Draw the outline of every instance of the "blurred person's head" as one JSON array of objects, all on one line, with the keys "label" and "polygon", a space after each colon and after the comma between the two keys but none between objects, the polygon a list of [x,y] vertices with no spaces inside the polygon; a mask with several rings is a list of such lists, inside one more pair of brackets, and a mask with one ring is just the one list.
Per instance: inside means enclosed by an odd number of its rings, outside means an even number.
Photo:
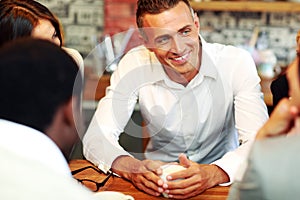
[{"label": "blurred person's head", "polygon": [[66,158],[68,159],[75,143],[78,142],[81,125],[80,107],[82,80],[79,69],[73,59],[63,50],[58,46],[49,41],[31,38],[22,38],[4,44],[0,49],[0,89],[1,93],[0,104],[0,118],[28,126],[40,131],[45,134],[54,141],[61,150]]},{"label": "blurred person's head", "polygon": [[300,62],[300,58],[299,60],[300,55],[298,52],[296,58],[289,66],[287,70],[287,77],[289,88],[289,96],[293,105],[295,105],[300,111]]},{"label": "blurred person's head", "polygon": [[27,37],[31,36],[37,38],[45,39],[50,41],[60,46],[62,45],[63,41],[62,33],[59,21],[57,19],[54,15],[48,8],[34,0],[0,0],[0,46],[9,41],[22,37]]}]

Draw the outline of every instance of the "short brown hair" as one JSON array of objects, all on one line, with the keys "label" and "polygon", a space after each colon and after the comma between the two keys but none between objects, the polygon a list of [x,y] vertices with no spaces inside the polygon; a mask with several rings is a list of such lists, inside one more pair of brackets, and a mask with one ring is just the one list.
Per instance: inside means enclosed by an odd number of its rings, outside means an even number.
[{"label": "short brown hair", "polygon": [[174,7],[180,2],[184,2],[191,10],[192,13],[192,10],[190,4],[188,0],[138,0],[137,5],[136,17],[136,21],[138,28],[142,28],[143,26],[143,16],[146,14],[158,14],[164,11]]}]

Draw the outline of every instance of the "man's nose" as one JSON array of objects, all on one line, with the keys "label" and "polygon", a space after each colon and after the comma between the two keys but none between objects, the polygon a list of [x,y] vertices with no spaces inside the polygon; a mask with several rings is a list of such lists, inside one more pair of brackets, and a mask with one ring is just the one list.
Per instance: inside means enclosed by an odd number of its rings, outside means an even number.
[{"label": "man's nose", "polygon": [[183,51],[184,47],[184,41],[180,36],[176,35],[172,38],[170,51],[174,53],[179,54]]}]

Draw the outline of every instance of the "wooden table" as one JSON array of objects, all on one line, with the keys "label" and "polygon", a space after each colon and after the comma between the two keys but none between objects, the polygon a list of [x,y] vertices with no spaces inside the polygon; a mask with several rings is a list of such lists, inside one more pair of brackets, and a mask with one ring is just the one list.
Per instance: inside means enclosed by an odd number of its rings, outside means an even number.
[{"label": "wooden table", "polygon": [[[99,191],[118,191],[128,195],[134,196],[135,200],[144,200],[163,199],[167,199],[163,197],[155,197],[147,194],[139,190],[130,182],[122,178],[117,177],[113,175],[108,181]],[[198,200],[225,200],[228,195],[229,187],[216,186],[216,187],[207,190],[203,193],[197,196],[189,199]],[[79,173],[74,176],[75,178],[84,179],[84,178],[100,182],[107,176],[104,174],[100,174],[93,170],[88,169]],[[82,168],[86,166],[93,165],[86,160],[71,160],[69,164],[71,170],[74,170]]]}]

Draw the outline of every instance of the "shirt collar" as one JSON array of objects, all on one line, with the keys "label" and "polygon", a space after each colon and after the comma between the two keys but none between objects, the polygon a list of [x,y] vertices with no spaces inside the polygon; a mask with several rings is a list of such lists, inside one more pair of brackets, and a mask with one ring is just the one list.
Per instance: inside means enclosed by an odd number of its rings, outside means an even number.
[{"label": "shirt collar", "polygon": [[210,77],[216,79],[217,77],[217,70],[216,65],[214,59],[212,59],[213,55],[213,53],[210,45],[205,41],[203,37],[199,35],[202,45],[202,54],[200,70],[200,74],[201,74],[204,76]]}]

